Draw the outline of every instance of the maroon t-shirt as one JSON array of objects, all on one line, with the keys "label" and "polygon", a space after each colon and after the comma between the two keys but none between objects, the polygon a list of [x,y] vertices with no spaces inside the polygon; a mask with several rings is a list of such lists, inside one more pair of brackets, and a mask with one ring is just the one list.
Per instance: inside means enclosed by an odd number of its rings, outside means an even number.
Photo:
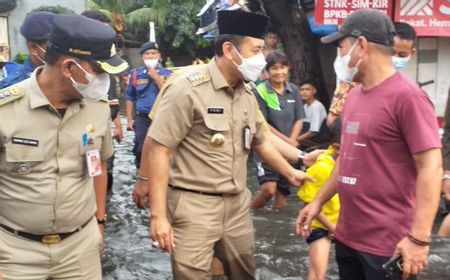
[{"label": "maroon t-shirt", "polygon": [[410,230],[415,209],[415,196],[417,172],[413,155],[434,148],[441,147],[434,107],[425,93],[402,73],[398,72],[373,89],[365,90],[360,86],[354,88],[348,95],[342,117],[342,131],[338,191],[341,203],[340,216],[336,230],[336,236],[339,241],[356,250],[380,256],[391,256],[397,244]]}]

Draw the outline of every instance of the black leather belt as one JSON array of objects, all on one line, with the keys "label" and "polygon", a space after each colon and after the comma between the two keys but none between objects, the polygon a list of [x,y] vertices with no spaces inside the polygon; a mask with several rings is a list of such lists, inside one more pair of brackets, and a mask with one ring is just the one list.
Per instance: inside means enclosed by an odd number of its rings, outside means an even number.
[{"label": "black leather belt", "polygon": [[24,238],[30,240],[44,243],[45,244],[56,244],[60,242],[75,233],[78,232],[86,226],[92,219],[89,219],[88,221],[74,231],[66,233],[51,234],[43,235],[38,235],[30,233],[18,231],[4,225],[0,225],[0,227],[13,234]]},{"label": "black leather belt", "polygon": [[175,190],[178,190],[190,192],[203,195],[216,196],[222,197],[227,196],[233,196],[237,194],[238,193],[216,193],[204,192],[193,190],[177,187],[170,185],[169,186],[169,187]]}]

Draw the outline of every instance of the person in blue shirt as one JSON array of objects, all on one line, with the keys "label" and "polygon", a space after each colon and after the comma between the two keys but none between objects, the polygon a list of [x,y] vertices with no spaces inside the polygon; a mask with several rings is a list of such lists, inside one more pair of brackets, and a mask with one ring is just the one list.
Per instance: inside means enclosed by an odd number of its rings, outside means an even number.
[{"label": "person in blue shirt", "polygon": [[20,32],[26,39],[29,56],[22,65],[21,65],[13,72],[8,74],[0,83],[0,89],[5,88],[29,78],[35,68],[44,64],[45,51],[47,47],[47,41],[49,37],[55,14],[48,12],[33,12],[28,15],[20,28]]},{"label": "person in blue shirt", "polygon": [[136,167],[139,168],[143,143],[145,139],[146,134],[151,122],[148,115],[155,101],[160,89],[164,83],[166,79],[172,72],[165,68],[161,67],[160,62],[160,54],[158,45],[154,42],[148,42],[141,45],[140,52],[144,65],[130,71],[129,82],[126,93],[127,131],[135,131],[135,136],[133,152],[135,159]]}]

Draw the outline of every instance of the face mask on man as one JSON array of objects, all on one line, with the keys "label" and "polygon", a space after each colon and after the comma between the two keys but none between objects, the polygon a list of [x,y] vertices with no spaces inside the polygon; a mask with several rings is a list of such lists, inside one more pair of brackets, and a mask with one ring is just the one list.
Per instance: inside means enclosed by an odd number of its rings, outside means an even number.
[{"label": "face mask on man", "polygon": [[153,69],[157,68],[157,67],[159,63],[158,59],[146,59],[145,58],[144,63],[146,66],[147,67]]},{"label": "face mask on man", "polygon": [[360,58],[354,67],[349,67],[348,65],[351,59],[351,54],[358,42],[359,41],[355,41],[355,42],[352,46],[347,54],[341,57],[340,54],[340,48],[338,48],[338,53],[333,65],[338,79],[342,81],[344,81],[351,82],[357,73],[358,71],[358,67],[361,62]]},{"label": "face mask on man", "polygon": [[104,73],[97,75],[93,75],[89,73],[82,67],[78,63],[74,61],[74,62],[85,74],[86,79],[89,80],[87,84],[80,83],[75,81],[72,77],[69,77],[72,82],[73,87],[86,99],[95,100],[99,100],[107,95],[110,85],[110,78],[108,73]]},{"label": "face mask on man", "polygon": [[237,67],[237,68],[243,76],[246,81],[256,81],[258,78],[260,74],[266,65],[266,61],[264,55],[260,53],[249,58],[243,58],[240,54],[238,50],[233,45],[233,47],[239,56],[242,62],[239,66],[233,61],[232,61]]},{"label": "face mask on man", "polygon": [[392,58],[393,64],[396,70],[401,70],[405,69],[411,57],[412,56],[402,57],[392,56]]}]

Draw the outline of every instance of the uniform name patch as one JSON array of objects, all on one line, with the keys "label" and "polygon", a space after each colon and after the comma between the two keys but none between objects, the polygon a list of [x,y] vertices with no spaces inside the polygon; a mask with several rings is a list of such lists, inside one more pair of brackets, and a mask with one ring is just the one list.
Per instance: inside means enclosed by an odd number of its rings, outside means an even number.
[{"label": "uniform name patch", "polygon": [[207,113],[210,114],[223,114],[224,112],[224,108],[216,107],[211,107],[207,108]]},{"label": "uniform name patch", "polygon": [[30,146],[32,146],[37,147],[39,142],[38,140],[22,138],[14,137],[12,137],[12,143],[15,144]]}]

